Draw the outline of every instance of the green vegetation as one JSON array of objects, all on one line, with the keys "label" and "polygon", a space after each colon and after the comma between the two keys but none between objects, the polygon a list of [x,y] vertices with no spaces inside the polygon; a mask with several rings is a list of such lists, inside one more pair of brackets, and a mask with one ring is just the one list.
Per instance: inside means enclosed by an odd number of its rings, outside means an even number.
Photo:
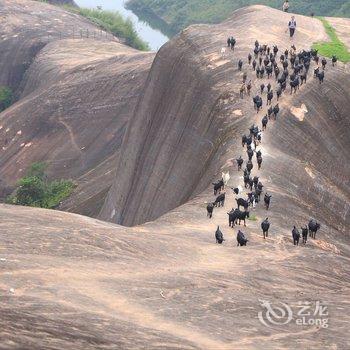
[{"label": "green vegetation", "polygon": [[1,112],[7,108],[12,104],[13,98],[13,94],[11,89],[7,87],[1,86],[0,87],[0,112]]},{"label": "green vegetation", "polygon": [[326,32],[330,39],[330,42],[321,42],[313,44],[313,48],[318,50],[318,53],[322,56],[329,57],[331,58],[334,54],[340,61],[345,62],[350,62],[350,53],[345,45],[338,37],[334,28],[324,18],[320,18],[325,28]]},{"label": "green vegetation", "polygon": [[134,48],[144,51],[150,50],[148,44],[141,39],[138,35],[135,29],[132,21],[128,18],[124,19],[122,15],[117,12],[94,9],[82,8],[70,6],[64,6],[64,8],[70,11],[78,14],[87,18],[98,26],[104,30],[111,33],[117,37],[124,39],[126,44]]},{"label": "green vegetation", "polygon": [[[151,13],[166,22],[171,30],[178,32],[191,24],[200,23],[218,23],[228,18],[234,10],[246,6],[257,4],[262,4],[277,8],[281,8],[284,0],[185,0],[128,0],[128,7],[138,14],[143,13]],[[312,13],[319,15],[350,17],[350,4],[349,0],[290,0],[290,11],[302,14],[310,15]],[[152,23],[156,26],[158,24]]]},{"label": "green vegetation", "polygon": [[246,219],[252,221],[257,221],[257,218],[255,214],[250,214],[249,218]]},{"label": "green vegetation", "polygon": [[25,177],[21,178],[18,182],[17,187],[13,194],[6,198],[6,203],[12,204],[45,208],[55,208],[62,200],[70,195],[73,190],[74,185],[71,181],[61,180],[48,181],[45,171],[47,167],[45,163],[40,162],[32,164]]}]

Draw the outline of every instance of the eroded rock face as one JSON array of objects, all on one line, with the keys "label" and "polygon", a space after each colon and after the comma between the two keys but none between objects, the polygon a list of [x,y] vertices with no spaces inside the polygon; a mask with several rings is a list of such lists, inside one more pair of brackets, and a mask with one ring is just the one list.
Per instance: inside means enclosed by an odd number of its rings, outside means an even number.
[{"label": "eroded rock face", "polygon": [[[67,40],[63,44],[51,43],[41,51],[21,81],[21,100],[1,115],[1,139],[10,134],[10,141],[1,158],[2,179],[9,181],[18,169],[16,161],[26,164],[37,154],[50,161],[50,169],[61,176],[78,176],[79,189],[64,205],[69,209],[96,215],[112,181],[113,185],[101,214],[107,219],[131,225],[163,215],[156,220],[136,227],[125,227],[70,213],[15,206],[0,205],[0,295],[0,349],[21,349],[183,349],[347,349],[349,342],[348,325],[350,321],[348,309],[350,265],[349,222],[349,72],[347,66],[327,67],[325,82],[321,85],[311,77],[296,95],[284,94],[280,101],[281,111],[277,121],[270,121],[262,140],[263,165],[261,171],[253,170],[273,197],[268,211],[259,203],[245,226],[239,226],[249,240],[246,247],[237,247],[236,237],[238,228],[228,228],[227,211],[236,206],[235,197],[229,187],[242,185],[242,173],[236,170],[234,159],[241,154],[247,159],[240,139],[252,123],[260,124],[263,113],[254,113],[250,97],[238,98],[242,73],[237,72],[237,59],[246,57],[255,39],[285,48],[287,38],[283,36],[287,15],[264,7],[255,6],[237,12],[231,20],[218,26],[196,26],[189,29],[162,49],[148,74],[153,54],[142,54],[115,43],[99,43]],[[278,308],[283,302],[293,308],[294,320],[281,326],[266,327],[257,316],[266,310],[260,305],[263,300]],[[230,172],[225,208],[215,208],[213,218],[206,219],[205,203],[214,199],[210,182],[220,176],[222,171]],[[315,311],[317,301],[327,306],[328,328],[297,325],[295,321],[300,305],[311,305],[311,312]],[[310,42],[323,39],[323,30],[318,21],[297,16],[301,28],[295,39],[298,48],[308,47]],[[307,245],[293,246],[290,229],[306,224],[314,216],[322,225],[316,240],[309,238]],[[231,33],[239,39],[234,53],[220,54],[221,48]],[[268,238],[263,240],[260,224],[268,215],[271,225]],[[243,68],[253,81],[252,96],[258,91],[261,80],[257,81],[245,64]],[[219,225],[226,239],[222,245],[215,244],[214,233]],[[271,22],[271,32],[263,34],[262,27]],[[121,149],[120,141],[127,123],[128,127]],[[29,142],[19,149],[21,137]]]},{"label": "eroded rock face", "polygon": [[0,85],[8,86],[19,96],[18,88],[23,78],[25,72],[29,68],[35,57],[48,42],[55,41],[61,38],[71,38],[79,33],[80,29],[93,32],[97,28],[84,18],[68,12],[57,6],[53,6],[42,2],[22,0],[0,0],[0,13],[2,19],[0,25],[0,61],[2,65],[0,73]]},{"label": "eroded rock face", "polygon": [[[242,73],[237,71],[237,63],[240,58],[246,63],[244,67],[253,83],[252,95],[256,93],[261,83],[247,66],[247,57],[256,39],[271,46],[278,45],[281,50],[289,47],[284,29],[290,15],[261,6],[255,6],[235,12],[231,20],[217,26],[198,25],[190,27],[161,49],[156,58],[146,84],[145,91],[140,100],[123,142],[118,175],[102,211],[100,218],[127,225],[133,225],[152,220],[183,203],[206,188],[215,176],[221,176],[221,169],[227,169],[228,159],[240,154],[238,141],[254,121],[260,123],[261,115],[257,121],[252,107],[251,98],[240,100],[238,96]],[[304,135],[294,150],[294,158],[303,163],[311,162],[315,168],[326,176],[326,181],[340,185],[339,193],[348,195],[348,189],[343,180],[349,177],[349,168],[344,164],[349,156],[341,151],[348,147],[349,132],[347,126],[350,120],[342,112],[348,109],[349,78],[347,69],[339,67],[326,72],[327,79],[321,89],[316,82],[311,82],[294,97],[289,97],[287,93],[281,102],[285,111],[294,110],[294,123],[287,130],[282,123],[276,136],[266,140],[263,147],[271,145],[273,152],[280,152],[275,169],[284,168],[278,175],[285,180],[279,191],[283,192],[293,178],[288,168],[295,165],[288,162],[286,149],[294,142],[293,135]],[[309,47],[311,42],[326,40],[324,29],[317,19],[297,16],[300,28],[293,42],[298,50]],[[334,209],[334,215],[347,219],[348,198],[344,200],[330,199],[326,189],[324,196],[340,205]],[[234,35],[237,40],[235,52],[220,53],[229,35]],[[307,202],[305,192],[297,194],[299,201]],[[310,179],[304,171],[298,174],[301,181]],[[338,147],[343,159],[335,160]],[[295,114],[306,121],[297,124]],[[273,24],[266,31],[266,23],[270,23],[273,17]],[[331,145],[333,137],[340,146]],[[310,191],[324,192],[318,183],[319,188]],[[339,174],[332,173],[332,168],[338,168]],[[308,205],[318,205],[312,200]],[[326,139],[317,135],[323,135],[325,130]],[[310,82],[313,75],[310,69]],[[305,148],[299,147],[302,141]],[[326,175],[324,166],[329,169]],[[304,103],[307,109],[301,108]],[[316,109],[321,111],[317,116]]]},{"label": "eroded rock face", "polygon": [[[5,61],[5,68],[0,73],[5,81],[5,69],[16,71],[15,61],[22,55],[31,61],[24,74],[13,82],[12,87],[16,89],[19,101],[1,114],[0,131],[1,138],[0,153],[1,192],[3,197],[10,192],[16,182],[33,162],[44,161],[49,165],[49,175],[54,178],[71,178],[79,185],[70,200],[62,204],[62,208],[91,216],[97,215],[115,175],[115,166],[126,125],[133,112],[153,59],[153,54],[140,52],[114,41],[97,38],[83,39],[64,39],[57,36],[49,42],[42,41],[38,52],[33,60],[26,49],[12,60]],[[31,29],[20,36],[20,47],[13,46],[6,40],[1,43],[3,49],[2,54],[26,47],[33,47],[32,36],[38,43],[44,35],[45,26],[40,20],[52,26],[52,31],[60,30],[61,26],[81,26],[84,20],[48,4],[42,4],[31,18],[32,9],[27,2],[18,2],[17,6],[7,3],[5,8],[9,15],[15,17],[10,10],[19,12],[18,18],[21,24]],[[45,22],[41,17],[41,12],[46,14]],[[56,22],[60,25],[56,29]],[[97,29],[90,24],[91,28]]]}]

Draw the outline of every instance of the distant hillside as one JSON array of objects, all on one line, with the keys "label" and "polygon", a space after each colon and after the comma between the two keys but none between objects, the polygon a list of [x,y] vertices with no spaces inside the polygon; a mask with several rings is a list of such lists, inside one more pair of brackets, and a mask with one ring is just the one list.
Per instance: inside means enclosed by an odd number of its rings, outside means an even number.
[{"label": "distant hillside", "polygon": [[[186,1],[180,0],[128,0],[128,7],[138,14],[153,22],[155,26],[159,25],[159,21],[153,21],[151,17],[157,17],[166,23],[171,31],[178,32],[191,24],[200,23],[218,23],[228,18],[233,11],[242,7],[254,4],[263,4],[280,9],[284,0],[190,0]],[[292,12],[309,15],[310,14],[331,16],[350,17],[350,0],[311,0],[307,1],[301,0],[290,0],[290,9]]]}]

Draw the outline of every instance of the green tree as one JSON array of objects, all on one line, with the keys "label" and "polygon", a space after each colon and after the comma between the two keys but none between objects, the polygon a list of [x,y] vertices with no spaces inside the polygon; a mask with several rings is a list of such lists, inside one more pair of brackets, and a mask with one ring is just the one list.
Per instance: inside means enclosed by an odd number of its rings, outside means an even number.
[{"label": "green tree", "polygon": [[10,204],[48,208],[54,208],[64,199],[70,195],[74,188],[73,182],[66,180],[59,180],[49,181],[45,171],[47,167],[46,163],[42,162],[38,162],[31,165],[25,176],[18,181],[17,187],[13,193],[5,201]]},{"label": "green tree", "polygon": [[15,204],[21,205],[28,206],[42,207],[45,196],[46,188],[45,184],[42,179],[34,176],[26,177],[21,179],[18,183],[18,188],[16,192],[16,199]]},{"label": "green tree", "polygon": [[0,86],[0,112],[1,112],[7,108],[12,104],[13,96],[12,90],[10,88],[2,86]]}]

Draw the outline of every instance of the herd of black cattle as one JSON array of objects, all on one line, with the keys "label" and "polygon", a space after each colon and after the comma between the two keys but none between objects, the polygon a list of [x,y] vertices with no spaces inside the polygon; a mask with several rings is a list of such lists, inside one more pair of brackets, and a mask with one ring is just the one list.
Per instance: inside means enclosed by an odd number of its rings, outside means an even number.
[{"label": "herd of black cattle", "polygon": [[[258,170],[262,164],[262,152],[256,149],[261,142],[262,134],[271,118],[276,120],[280,109],[278,101],[282,94],[286,89],[289,78],[290,93],[296,93],[300,86],[306,82],[310,66],[312,60],[316,63],[317,67],[314,71],[314,77],[318,79],[321,85],[324,79],[327,60],[323,57],[321,61],[322,68],[318,67],[320,61],[317,50],[303,51],[296,53],[296,49],[293,44],[290,50],[285,50],[278,59],[278,46],[270,47],[266,45],[261,45],[256,40],[253,54],[249,53],[247,63],[256,73],[257,79],[262,79],[266,75],[269,80],[274,75],[277,82],[276,94],[277,102],[272,108],[272,102],[274,95],[270,81],[266,86],[263,82],[260,86],[260,93],[253,97],[254,107],[258,114],[263,105],[262,96],[266,87],[266,105],[269,106],[267,113],[262,119],[262,129],[253,124],[249,130],[249,135],[242,135],[242,146],[247,148],[248,159],[243,173],[244,187],[249,190],[246,198],[236,198],[237,208],[228,212],[229,226],[233,228],[236,224],[240,225],[242,220],[246,227],[246,220],[250,215],[249,208],[254,207],[260,202],[264,186],[257,176],[252,177],[251,173],[254,166],[252,161],[255,153]],[[305,245],[309,234],[312,238],[316,239],[316,233],[320,228],[320,224],[312,218],[308,224],[301,228],[301,234],[295,225],[292,230],[293,245],[298,245],[301,236]],[[207,216],[212,219],[214,207],[223,207],[225,202],[225,192],[221,193],[225,188],[224,179],[213,183],[215,200],[207,205]],[[240,89],[240,96],[242,99],[246,93],[250,97],[252,86],[251,80],[247,81],[247,73],[244,71],[242,85]],[[267,217],[261,224],[264,239],[268,237],[270,223]],[[243,232],[239,230],[237,236],[238,246],[245,246],[248,240]],[[265,192],[263,199],[266,210],[269,210],[272,196]],[[222,244],[224,240],[223,235],[218,225],[215,235],[216,242]],[[233,51],[237,41],[231,36],[227,41],[228,47]],[[236,159],[238,171],[242,170],[244,159],[240,156]],[[236,196],[242,191],[240,187],[231,188]],[[244,63],[240,58],[238,64],[238,71],[242,70]],[[337,57],[332,56],[332,65],[336,65]],[[244,211],[240,211],[240,207],[244,207]],[[278,64],[278,60],[281,64],[281,69]]]}]

